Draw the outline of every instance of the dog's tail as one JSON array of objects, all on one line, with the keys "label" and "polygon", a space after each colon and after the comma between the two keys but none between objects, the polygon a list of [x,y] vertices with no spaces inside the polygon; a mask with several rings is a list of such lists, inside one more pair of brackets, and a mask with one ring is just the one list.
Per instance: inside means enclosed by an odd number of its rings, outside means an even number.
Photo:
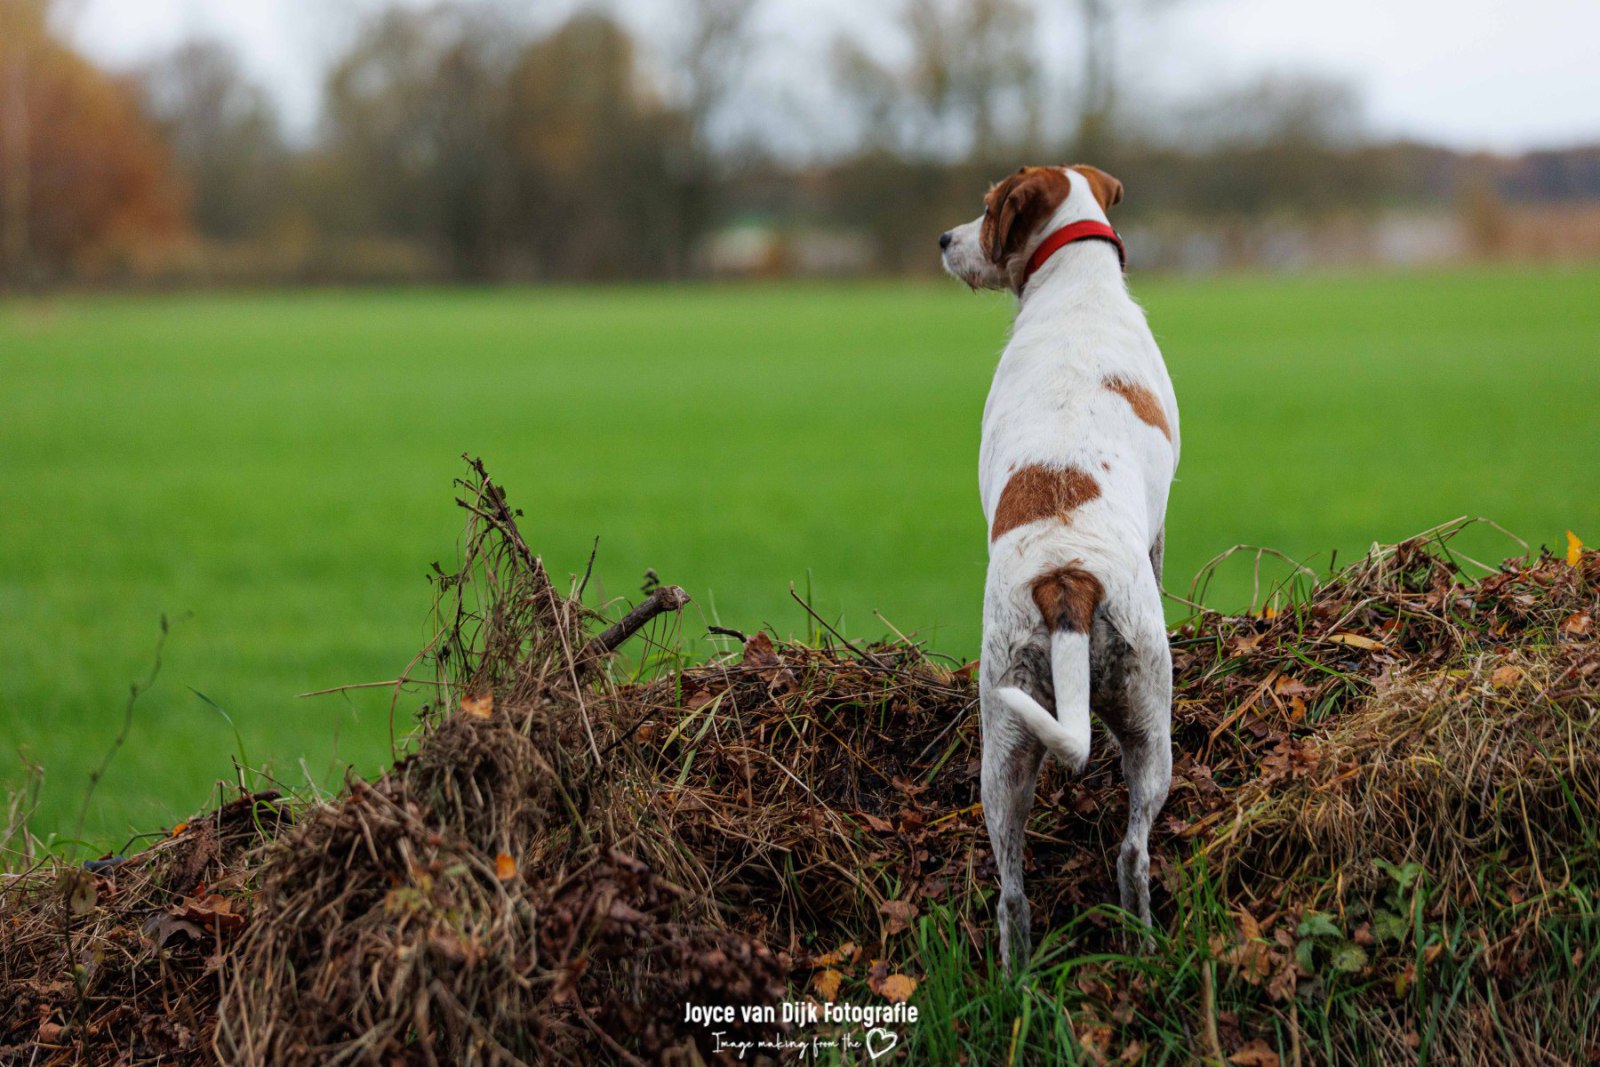
[{"label": "dog's tail", "polygon": [[1105,594],[1100,581],[1074,563],[1044,574],[1033,582],[1032,592],[1049,632],[1051,669],[1056,708],[1053,716],[1024,690],[1011,686],[997,688],[997,696],[1073,774],[1082,772],[1090,753],[1090,632],[1094,613]]},{"label": "dog's tail", "polygon": [[1091,736],[1089,714],[1089,636],[1085,633],[1058,631],[1051,635],[1051,660],[1057,712],[1053,715],[1022,689],[1010,686],[997,688],[996,695],[1072,774],[1081,773],[1090,755]]}]

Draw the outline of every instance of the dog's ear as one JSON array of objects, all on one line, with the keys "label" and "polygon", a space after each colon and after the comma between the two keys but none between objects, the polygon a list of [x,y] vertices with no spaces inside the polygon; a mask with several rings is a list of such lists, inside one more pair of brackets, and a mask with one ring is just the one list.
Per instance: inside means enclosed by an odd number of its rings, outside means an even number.
[{"label": "dog's ear", "polygon": [[1026,166],[993,188],[987,199],[987,207],[980,234],[983,249],[991,262],[998,264],[1021,249],[1036,227],[1050,216],[1066,198],[1071,188],[1060,169]]},{"label": "dog's ear", "polygon": [[986,208],[980,231],[980,242],[986,256],[991,262],[998,263],[1005,257],[1005,247],[1010,225],[1014,224],[1015,209],[1008,209],[1010,195],[1022,178],[1024,171],[1021,170],[992,186],[985,198]]},{"label": "dog's ear", "polygon": [[1108,210],[1123,200],[1123,185],[1121,181],[1099,168],[1086,164],[1075,164],[1070,167],[1086,178],[1093,194],[1103,210]]}]

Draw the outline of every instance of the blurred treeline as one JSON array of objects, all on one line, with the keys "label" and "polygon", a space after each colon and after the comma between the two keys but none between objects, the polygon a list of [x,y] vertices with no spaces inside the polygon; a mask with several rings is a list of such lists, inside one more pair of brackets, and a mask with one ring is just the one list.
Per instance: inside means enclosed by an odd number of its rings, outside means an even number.
[{"label": "blurred treeline", "polygon": [[[725,273],[932,271],[935,233],[974,214],[987,183],[1023,162],[1093,161],[1123,178],[1130,194],[1116,221],[1144,238],[1134,250],[1149,265],[1197,268],[1352,257],[1405,259],[1424,245],[1443,255],[1513,253],[1536,240],[1521,207],[1600,200],[1600,148],[1501,158],[1366,138],[1355,88],[1311,79],[1274,78],[1159,107],[1126,105],[1118,88],[1115,0],[899,0],[881,19],[841,25],[825,54],[775,67],[760,63],[763,0],[676,0],[670,36],[640,35],[598,6],[545,25],[491,0],[369,8],[324,75],[318,124],[308,136],[288,137],[273,94],[250,78],[236,52],[215,40],[192,40],[132,71],[102,71],[70,45],[51,0],[0,0],[0,279],[13,288],[72,282],[251,282],[679,278]],[[1038,24],[1046,4],[1067,10],[1079,39],[1071,56],[1045,55]],[[1542,223],[1578,251],[1600,251],[1564,216]],[[775,73],[796,80],[795,104],[770,87]]]}]

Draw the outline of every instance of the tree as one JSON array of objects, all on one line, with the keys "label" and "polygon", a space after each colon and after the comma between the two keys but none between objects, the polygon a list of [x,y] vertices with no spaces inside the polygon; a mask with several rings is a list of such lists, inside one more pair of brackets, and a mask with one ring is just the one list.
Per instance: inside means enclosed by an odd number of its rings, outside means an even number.
[{"label": "tree", "polygon": [[331,213],[323,221],[336,230],[380,233],[425,241],[438,250],[458,277],[492,276],[506,249],[509,164],[505,133],[507,71],[517,43],[494,12],[476,5],[448,3],[422,9],[399,8],[382,11],[362,34],[354,48],[336,64],[326,83],[323,147],[329,158]]},{"label": "tree", "polygon": [[192,220],[205,236],[226,240],[260,235],[270,227],[286,205],[288,156],[275,110],[268,95],[246,77],[235,51],[218,41],[196,40],[184,44],[143,68],[138,77],[144,110],[161,130],[189,187]]},{"label": "tree", "polygon": [[750,47],[750,21],[758,6],[757,0],[685,0],[684,30],[674,57],[675,72],[683,85],[683,110],[691,128],[696,152],[705,157],[713,156],[712,129],[731,101],[744,72],[744,63]]},{"label": "tree", "polygon": [[688,131],[686,141],[672,168],[679,201],[678,228],[670,265],[672,274],[685,273],[693,249],[710,228],[715,211],[718,188],[728,176],[719,172],[719,153],[714,130],[735,97],[744,72],[744,59],[750,50],[750,22],[758,0],[687,0],[685,25],[672,65],[683,87],[681,111]]},{"label": "tree", "polygon": [[1382,175],[1352,152],[1362,126],[1359,97],[1347,83],[1316,78],[1271,76],[1221,93],[1186,111],[1181,122],[1182,140],[1195,153],[1186,195],[1191,205],[1215,213],[1241,215],[1279,209],[1312,215],[1374,198]]},{"label": "tree", "polygon": [[38,0],[14,0],[0,5],[0,118],[4,125],[0,158],[0,195],[4,196],[1,276],[9,286],[23,286],[67,274],[96,275],[124,264],[184,232],[182,191],[164,146],[140,113],[132,88],[104,75],[54,36],[48,24],[49,4]]},{"label": "tree", "polygon": [[517,58],[510,80],[508,119],[519,229],[527,237],[534,273],[567,277],[647,276],[671,272],[682,260],[686,241],[681,181],[672,164],[690,152],[691,129],[686,119],[643,85],[634,43],[618,22],[598,13],[579,13],[546,37],[528,44]]},{"label": "tree", "polygon": [[1010,168],[1033,147],[1038,132],[1037,87],[1040,72],[1033,49],[1033,10],[1022,0],[906,0],[899,17],[903,60],[886,60],[868,51],[855,39],[837,39],[833,58],[841,87],[863,121],[860,153],[839,168],[837,203],[845,219],[865,228],[876,240],[880,261],[894,270],[931,262],[928,250],[939,229],[972,217],[984,180]]},{"label": "tree", "polygon": [[1076,149],[1084,158],[1104,159],[1109,151],[1113,128],[1112,115],[1116,102],[1115,89],[1116,15],[1115,0],[1077,0],[1081,23],[1083,47],[1081,98]]},{"label": "tree", "polygon": [[1082,73],[1075,152],[1080,158],[1104,160],[1114,157],[1117,148],[1115,114],[1118,104],[1117,52],[1119,45],[1119,19],[1137,8],[1151,14],[1173,5],[1180,0],[1068,0],[1076,7],[1082,36]]},{"label": "tree", "polygon": [[29,126],[27,106],[30,44],[43,36],[45,3],[41,0],[28,3],[20,1],[0,8],[0,72],[4,77],[0,90],[0,165],[5,175],[0,187],[0,226],[4,239],[0,246],[0,279],[14,286],[31,282],[32,269],[29,228],[30,197]]},{"label": "tree", "polygon": [[685,271],[715,188],[715,155],[699,133],[724,98],[726,53],[741,21],[735,0],[702,0],[688,40],[698,59],[685,72],[683,106],[670,104],[661,88],[647,83],[635,42],[619,22],[598,12],[581,11],[543,36],[533,36],[492,7],[461,3],[386,10],[376,18],[327,78],[322,172],[327,224],[336,230],[423,242],[441,252],[452,275],[467,278],[522,276],[571,278],[674,275]]},{"label": "tree", "polygon": [[1031,142],[1037,134],[1039,68],[1033,45],[1034,12],[1023,0],[906,0],[899,19],[906,58],[898,63],[881,59],[850,37],[835,42],[835,65],[843,90],[867,120],[865,142],[892,148],[909,157],[992,160]]}]

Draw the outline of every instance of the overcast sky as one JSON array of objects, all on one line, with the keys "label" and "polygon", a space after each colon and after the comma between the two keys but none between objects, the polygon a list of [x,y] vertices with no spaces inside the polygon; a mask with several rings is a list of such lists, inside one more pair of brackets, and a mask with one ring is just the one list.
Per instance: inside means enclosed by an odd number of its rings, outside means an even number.
[{"label": "overcast sky", "polygon": [[[1600,141],[1600,0],[1345,0],[1327,4],[1290,0],[1148,0],[1128,6],[1154,12],[1125,19],[1122,58],[1127,100],[1182,100],[1269,74],[1312,74],[1347,79],[1360,90],[1369,129],[1380,135],[1410,135],[1459,147],[1508,151]],[[344,44],[360,13],[379,0],[79,0],[71,31],[86,51],[113,65],[130,65],[190,35],[213,34],[237,45],[251,70],[278,95],[292,130],[304,134],[314,120],[320,72]],[[827,67],[827,42],[841,29],[894,10],[894,0],[764,0],[761,57],[770,99],[799,94]],[[1078,63],[1071,18],[1077,0],[1036,0],[1045,17],[1040,39],[1065,74]],[[612,0],[606,4],[638,28],[657,35],[671,33],[673,0]],[[551,19],[577,6],[576,0],[543,0],[523,6]]]}]

